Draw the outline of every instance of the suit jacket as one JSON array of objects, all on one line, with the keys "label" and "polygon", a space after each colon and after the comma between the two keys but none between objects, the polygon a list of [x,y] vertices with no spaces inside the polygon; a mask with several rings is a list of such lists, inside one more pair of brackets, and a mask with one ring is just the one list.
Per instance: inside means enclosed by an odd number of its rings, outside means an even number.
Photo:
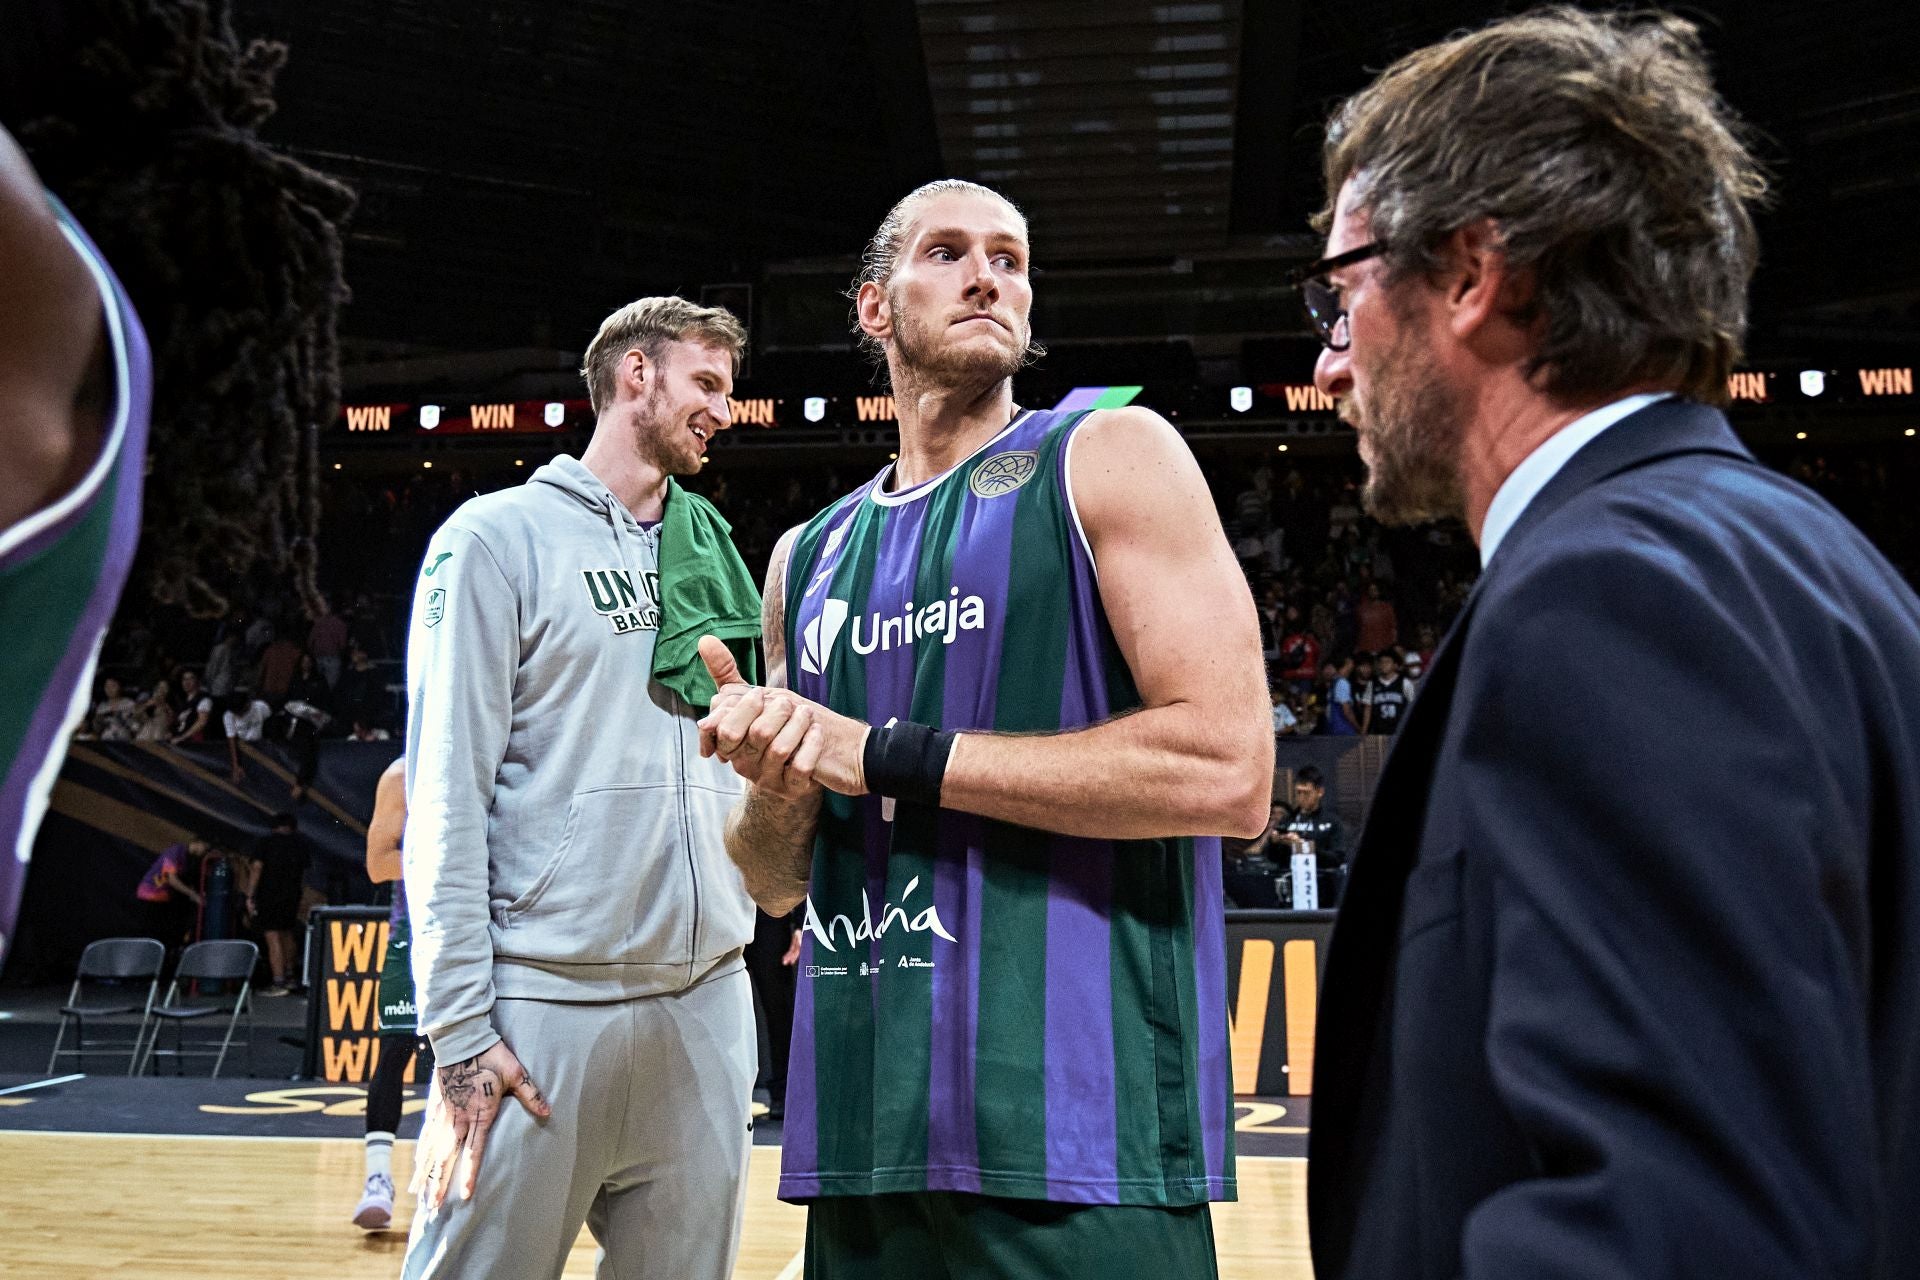
[{"label": "suit jacket", "polygon": [[1628,417],[1584,447],[1533,500],[1496,553],[1435,660],[1382,774],[1330,947],[1319,1013],[1309,1171],[1310,1234],[1318,1279],[1696,1277],[1743,1280],[1913,1276],[1920,1267],[1920,601],[1862,536],[1816,495],[1755,463],[1716,410],[1668,400]]}]

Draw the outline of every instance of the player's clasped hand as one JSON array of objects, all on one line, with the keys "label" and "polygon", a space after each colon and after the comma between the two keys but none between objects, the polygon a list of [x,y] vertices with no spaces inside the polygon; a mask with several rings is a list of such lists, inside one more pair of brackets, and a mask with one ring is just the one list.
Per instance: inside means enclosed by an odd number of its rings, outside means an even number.
[{"label": "player's clasped hand", "polygon": [[490,1130],[507,1095],[512,1094],[538,1118],[550,1117],[552,1108],[503,1040],[471,1059],[437,1068],[417,1152],[415,1170],[410,1189],[417,1195],[425,1187],[430,1209],[440,1208],[453,1181],[459,1178],[461,1199],[471,1199]]},{"label": "player's clasped hand", "polygon": [[744,680],[724,643],[709,635],[700,641],[700,653],[718,689],[707,715],[699,722],[702,757],[718,756],[754,786],[790,799],[802,799],[825,787],[847,795],[865,794],[861,757],[867,726],[784,689],[751,685]]}]

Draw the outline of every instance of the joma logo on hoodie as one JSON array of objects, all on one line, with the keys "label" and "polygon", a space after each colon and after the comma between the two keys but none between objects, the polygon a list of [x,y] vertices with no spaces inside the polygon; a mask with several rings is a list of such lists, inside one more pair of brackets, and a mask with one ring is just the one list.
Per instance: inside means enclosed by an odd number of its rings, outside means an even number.
[{"label": "joma logo on hoodie", "polygon": [[634,574],[624,569],[582,570],[588,594],[595,612],[608,619],[616,635],[645,630],[657,630],[659,625],[659,583],[657,571],[644,571],[639,576],[639,591],[635,588]]}]

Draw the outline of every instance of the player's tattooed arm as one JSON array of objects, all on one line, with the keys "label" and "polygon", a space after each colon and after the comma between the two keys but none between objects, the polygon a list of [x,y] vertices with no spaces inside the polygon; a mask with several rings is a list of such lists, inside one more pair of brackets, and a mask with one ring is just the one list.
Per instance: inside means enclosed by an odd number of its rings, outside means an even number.
[{"label": "player's tattooed arm", "polygon": [[[751,782],[728,819],[724,840],[729,854],[740,868],[748,891],[768,914],[784,915],[805,897],[822,795],[821,786],[811,775],[821,736],[813,721],[818,711],[803,700],[787,697],[784,604],[787,562],[799,529],[783,534],[771,557],[763,598],[763,645],[767,662],[766,686],[745,696],[749,708],[740,713],[756,730],[729,759]],[[765,715],[768,705],[787,702],[787,717]],[[724,688],[723,671],[715,670],[716,683]]]}]

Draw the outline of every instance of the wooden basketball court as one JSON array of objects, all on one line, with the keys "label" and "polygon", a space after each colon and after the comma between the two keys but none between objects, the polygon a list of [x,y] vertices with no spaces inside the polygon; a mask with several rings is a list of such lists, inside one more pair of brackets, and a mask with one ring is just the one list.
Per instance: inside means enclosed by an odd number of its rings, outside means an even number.
[{"label": "wooden basketball court", "polygon": [[[389,1280],[398,1274],[410,1206],[398,1209],[395,1232],[366,1235],[347,1222],[362,1179],[362,1144],[352,1139],[184,1137],[48,1132],[0,1132],[0,1203],[5,1203],[7,1250],[0,1258],[0,1274],[55,1280],[125,1277],[152,1280],[287,1277],[291,1280]],[[1304,1205],[1303,1159],[1243,1157],[1239,1163],[1240,1201],[1214,1209],[1222,1280],[1310,1280]],[[764,1145],[753,1149],[749,1199],[736,1280],[792,1280],[799,1276],[805,1212],[774,1198],[780,1149]],[[596,1250],[584,1232],[565,1269],[568,1277],[592,1277]],[[396,1183],[410,1176],[413,1143],[400,1142],[394,1154]]]}]

